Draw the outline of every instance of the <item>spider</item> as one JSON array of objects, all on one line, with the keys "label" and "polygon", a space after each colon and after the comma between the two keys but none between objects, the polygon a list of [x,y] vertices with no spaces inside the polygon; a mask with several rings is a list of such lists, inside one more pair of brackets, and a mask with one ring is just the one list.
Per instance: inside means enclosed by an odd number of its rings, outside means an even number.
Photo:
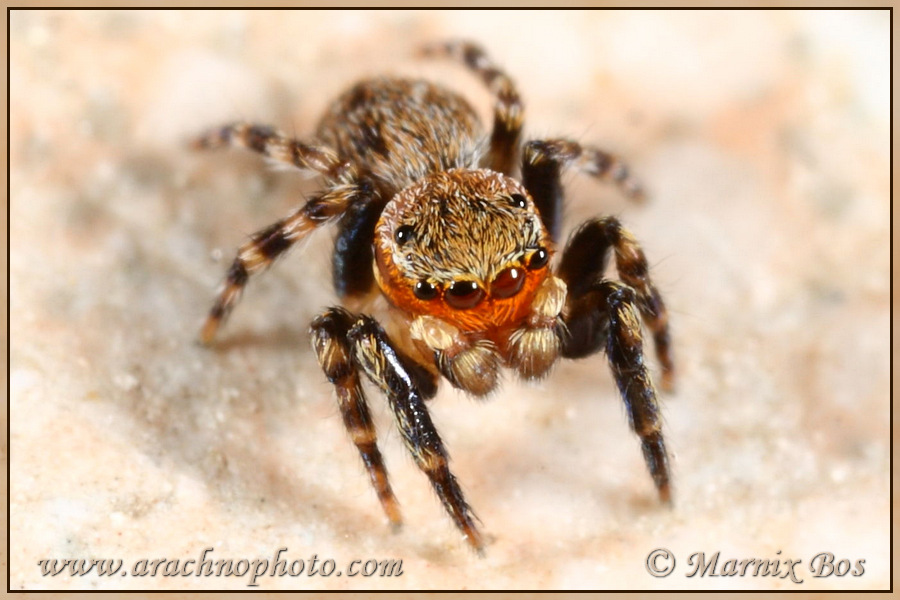
[{"label": "spider", "polygon": [[[571,234],[555,270],[550,265],[559,236],[563,199],[561,175],[568,166],[617,185],[628,197],[641,198],[641,189],[619,157],[563,138],[522,142],[523,106],[513,81],[474,43],[454,41],[426,46],[421,54],[459,60],[480,78],[495,98],[493,128],[487,136],[472,106],[458,94],[428,81],[384,77],[359,82],[339,97],[321,119],[313,141],[298,141],[263,125],[239,123],[211,129],[193,142],[195,148],[245,147],[276,161],[322,176],[324,189],[288,216],[257,232],[241,246],[201,331],[201,341],[209,344],[250,279],[314,230],[333,221],[337,226],[333,257],[333,286],[345,307],[380,292],[387,300],[396,325],[389,333],[374,317],[339,306],[327,309],[310,324],[311,344],[327,379],[334,385],[343,423],[359,453],[389,522],[396,528],[402,523],[398,502],[390,484],[361,382],[363,375],[385,394],[405,444],[469,545],[481,555],[486,542],[449,464],[448,453],[425,405],[436,393],[440,376],[472,396],[482,397],[496,389],[501,369],[510,369],[526,380],[542,379],[559,358],[581,358],[604,350],[662,503],[671,503],[670,476],[657,396],[643,355],[642,320],[652,334],[666,389],[674,376],[665,306],[649,275],[646,257],[632,235],[613,217],[590,219]],[[610,258],[614,257],[619,280],[603,277]]]}]

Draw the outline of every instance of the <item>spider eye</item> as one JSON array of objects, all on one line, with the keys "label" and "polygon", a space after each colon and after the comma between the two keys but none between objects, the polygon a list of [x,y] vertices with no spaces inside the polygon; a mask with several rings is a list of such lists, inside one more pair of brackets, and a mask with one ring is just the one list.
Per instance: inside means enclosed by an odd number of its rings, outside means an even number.
[{"label": "spider eye", "polygon": [[494,280],[491,285],[491,292],[495,297],[504,298],[512,297],[520,291],[524,283],[525,277],[522,269],[515,267],[511,267],[502,271]]},{"label": "spider eye", "polygon": [[549,260],[549,253],[544,247],[539,247],[531,256],[528,261],[528,269],[539,269],[545,266]]},{"label": "spider eye", "polygon": [[411,241],[415,236],[415,230],[413,226],[407,224],[399,227],[395,232],[394,236],[395,240],[398,244],[403,245]]},{"label": "spider eye", "polygon": [[527,200],[523,195],[519,194],[512,194],[510,198],[512,205],[518,208],[523,209],[527,208]]},{"label": "spider eye", "polygon": [[427,281],[423,280],[416,283],[414,287],[414,293],[416,297],[422,300],[431,300],[438,296],[438,290],[436,286]]},{"label": "spider eye", "polygon": [[458,309],[467,309],[475,306],[485,297],[485,292],[473,281],[455,281],[446,291],[445,297],[448,304],[452,307]]}]

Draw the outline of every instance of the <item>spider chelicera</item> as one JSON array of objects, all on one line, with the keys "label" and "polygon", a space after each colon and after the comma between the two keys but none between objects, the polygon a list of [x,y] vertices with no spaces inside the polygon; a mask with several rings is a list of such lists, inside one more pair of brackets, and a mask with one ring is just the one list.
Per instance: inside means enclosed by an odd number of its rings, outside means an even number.
[{"label": "spider chelicera", "polygon": [[[400,509],[389,481],[360,379],[362,374],[385,393],[404,442],[470,546],[481,554],[485,541],[448,463],[448,455],[424,402],[435,395],[440,377],[475,397],[495,390],[502,367],[526,379],[542,378],[559,358],[578,358],[605,351],[662,502],[670,503],[670,477],[657,397],[642,351],[642,321],[652,334],[665,388],[673,378],[666,308],[648,273],[647,259],[632,235],[613,217],[590,219],[570,236],[554,273],[550,263],[559,234],[563,196],[561,174],[567,166],[615,183],[631,198],[642,194],[623,161],[603,151],[563,139],[521,141],[523,107],[514,83],[474,43],[452,42],[426,47],[424,54],[456,58],[479,76],[495,96],[493,130],[486,136],[474,111],[464,98],[440,86],[421,80],[382,78],[359,82],[338,98],[323,117],[313,140],[307,143],[287,137],[266,126],[239,123],[213,129],[195,141],[195,148],[242,147],[322,177],[324,189],[291,214],[256,233],[240,248],[200,335],[208,344],[249,280],[317,227],[334,221],[338,227],[333,256],[333,284],[344,305],[381,293],[400,323],[389,332],[372,317],[340,306],[328,309],[311,323],[312,345],[328,380],[334,385],[343,421],[360,454],[389,522],[400,525]],[[614,257],[619,280],[603,277],[610,256]]]}]

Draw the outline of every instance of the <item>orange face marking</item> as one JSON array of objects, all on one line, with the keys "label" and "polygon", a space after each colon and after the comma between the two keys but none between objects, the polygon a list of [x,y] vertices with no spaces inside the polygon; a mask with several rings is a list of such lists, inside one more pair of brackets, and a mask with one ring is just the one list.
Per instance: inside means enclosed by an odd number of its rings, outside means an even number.
[{"label": "orange face marking", "polygon": [[375,275],[381,289],[391,303],[412,317],[430,315],[441,319],[468,333],[483,332],[490,337],[497,331],[520,323],[529,316],[536,291],[549,274],[550,239],[532,202],[519,182],[493,171],[459,169],[434,174],[395,196],[385,209],[376,229],[375,252]]},{"label": "orange face marking", "polygon": [[549,274],[549,268],[545,267],[535,270],[526,269],[520,266],[511,267],[522,273],[520,288],[514,295],[504,297],[495,292],[487,294],[475,305],[469,308],[458,308],[448,303],[446,290],[440,291],[432,300],[422,300],[415,295],[415,281],[405,278],[389,258],[376,251],[376,278],[380,287],[391,303],[411,316],[431,315],[441,319],[467,332],[490,332],[521,322],[529,316],[536,290]]}]

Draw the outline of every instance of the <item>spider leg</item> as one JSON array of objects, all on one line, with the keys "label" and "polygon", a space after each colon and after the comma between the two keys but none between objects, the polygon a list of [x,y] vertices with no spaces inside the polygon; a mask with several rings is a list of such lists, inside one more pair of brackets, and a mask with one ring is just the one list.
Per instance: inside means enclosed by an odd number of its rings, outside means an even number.
[{"label": "spider leg", "polygon": [[583,342],[589,338],[595,352],[603,345],[595,342],[602,340],[618,387],[626,407],[631,427],[640,438],[644,458],[662,501],[671,504],[671,487],[667,453],[661,428],[660,410],[653,384],[643,358],[641,329],[635,291],[627,285],[607,280],[593,284],[577,301],[571,303],[566,325],[571,332],[585,327],[590,334],[563,339],[563,354],[570,357],[585,356],[591,348]]},{"label": "spider leg", "polygon": [[288,216],[257,232],[239,248],[237,255],[227,273],[226,278],[213,306],[201,330],[200,341],[208,344],[213,338],[220,325],[227,317],[237,302],[251,275],[262,271],[297,242],[321,225],[342,214],[353,204],[370,198],[374,192],[366,181],[355,183],[340,184],[313,198]]},{"label": "spider leg", "polygon": [[[641,316],[652,332],[656,354],[662,368],[662,388],[668,390],[673,389],[675,370],[671,348],[667,309],[659,292],[650,279],[647,261],[643,251],[630,232],[623,228],[616,217],[588,220],[571,236],[559,266],[558,274],[567,284],[571,298],[576,302],[602,278],[611,253],[614,253],[618,274],[622,281],[633,289]],[[592,353],[604,335],[595,324],[586,322],[576,327],[570,327],[571,334],[585,338],[581,343],[570,347],[569,352]]]},{"label": "spider leg", "polygon": [[378,448],[376,434],[364,393],[359,380],[358,369],[353,360],[347,333],[354,322],[354,316],[339,308],[332,308],[315,319],[310,326],[311,341],[319,362],[329,381],[334,384],[344,425],[358,450],[383,509],[393,527],[398,528],[402,523],[399,504],[392,490],[382,456]]},{"label": "spider leg", "polygon": [[472,43],[460,41],[452,41],[424,47],[422,52],[426,55],[451,57],[462,62],[477,75],[495,96],[494,119],[489,151],[485,165],[488,168],[511,176],[516,166],[517,151],[521,135],[524,113],[523,103],[514,83],[507,74],[494,64],[481,47]]},{"label": "spider leg", "polygon": [[239,147],[253,150],[277,162],[318,173],[333,181],[348,182],[355,178],[355,172],[350,163],[342,160],[335,151],[326,146],[306,144],[277,132],[274,128],[263,125],[244,123],[235,123],[211,129],[192,140],[191,145],[194,149],[214,149],[226,147]]},{"label": "spider leg", "polygon": [[334,288],[340,298],[363,296],[376,284],[372,267],[374,256],[373,248],[376,224],[385,204],[379,196],[373,197],[351,204],[338,222],[338,231],[334,241],[334,251],[332,257],[332,275]]},{"label": "spider leg", "polygon": [[626,195],[636,200],[643,200],[643,192],[639,183],[631,177],[628,166],[619,158],[603,151],[589,146],[584,146],[569,140],[557,139],[553,140],[534,140],[525,144],[523,152],[522,169],[522,182],[531,195],[542,217],[544,223],[554,240],[558,240],[563,199],[563,188],[561,180],[562,169],[570,165],[593,177],[614,182]]},{"label": "spider leg", "polygon": [[405,443],[417,465],[427,476],[445,508],[472,548],[479,554],[483,554],[484,542],[474,523],[474,514],[465,500],[463,493],[449,467],[449,457],[428,412],[424,401],[426,397],[421,390],[416,377],[409,368],[409,361],[395,349],[384,331],[374,319],[362,315],[348,333],[348,338],[352,343],[355,361],[372,381],[387,395],[390,406]]}]

